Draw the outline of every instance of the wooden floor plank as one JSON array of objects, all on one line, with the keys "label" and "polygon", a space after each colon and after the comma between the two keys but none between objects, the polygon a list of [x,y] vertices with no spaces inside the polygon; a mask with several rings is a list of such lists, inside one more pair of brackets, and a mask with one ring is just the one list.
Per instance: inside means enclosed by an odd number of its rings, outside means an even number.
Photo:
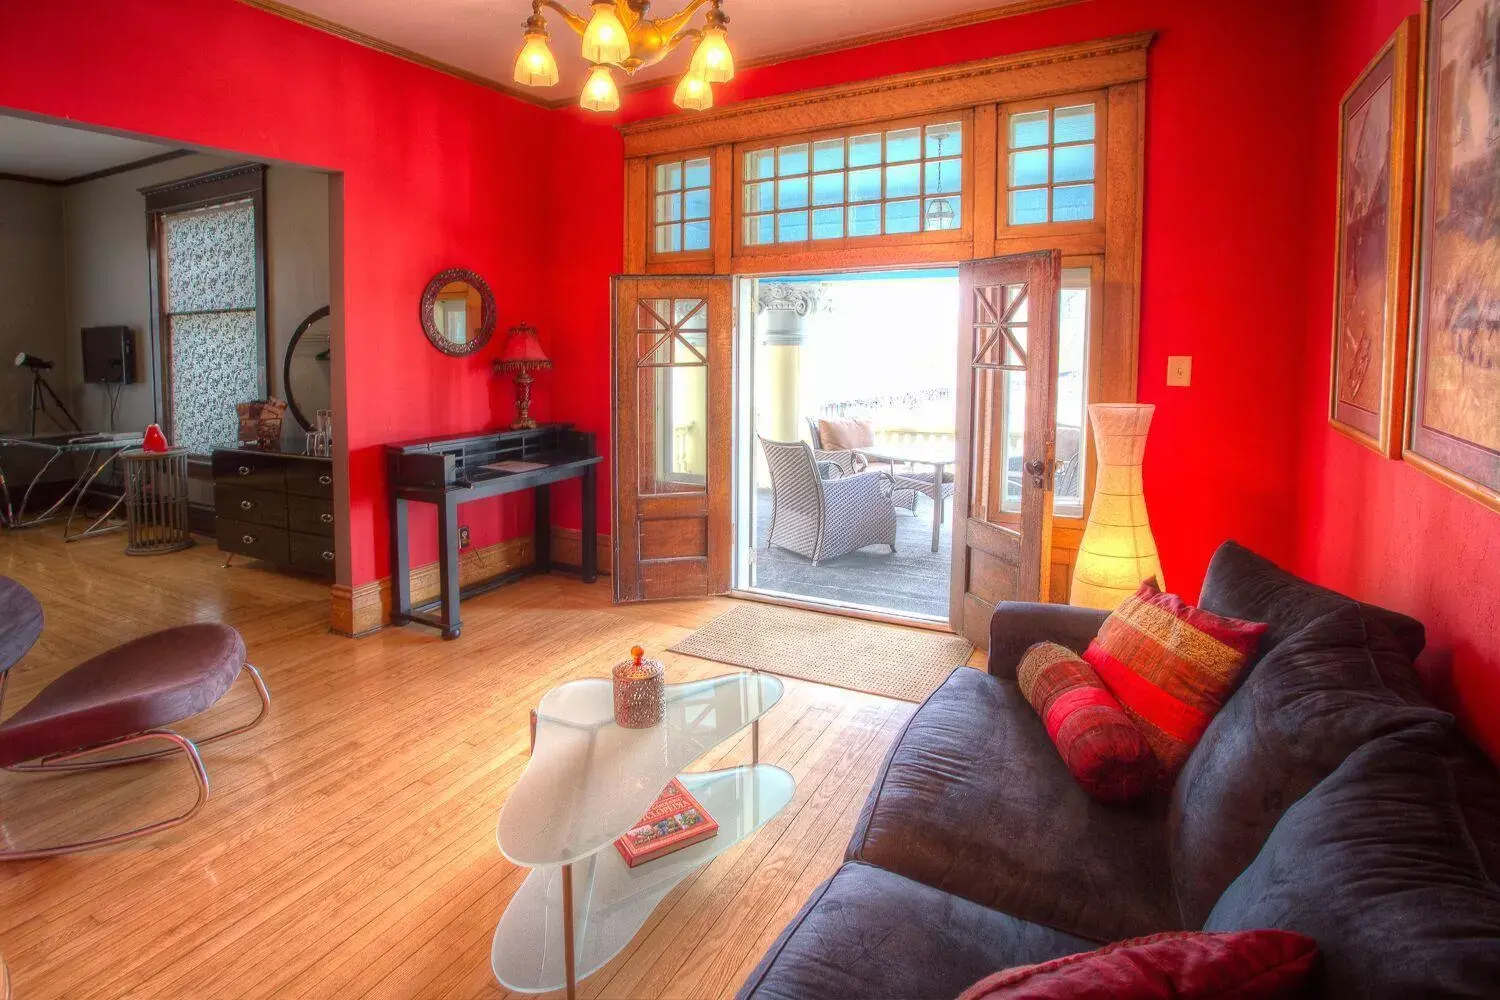
[{"label": "wooden floor plank", "polygon": [[[606,583],[589,587],[563,576],[531,579],[464,604],[464,638],[446,644],[425,628],[391,629],[354,641],[327,633],[327,587],[252,565],[224,569],[211,545],[153,558],[126,558],[120,535],[64,544],[55,530],[0,534],[0,570],[34,590],[47,614],[43,637],[13,675],[4,711],[7,715],[70,665],[128,639],[185,622],[224,620],[240,630],[274,697],[269,720],[250,734],[204,748],[213,796],[192,822],[152,838],[85,855],[0,866],[0,949],[11,969],[16,995],[27,1000],[206,996],[244,998],[499,998],[507,995],[489,971],[493,927],[527,872],[504,860],[493,841],[497,814],[528,760],[528,712],[547,690],[568,679],[603,675],[635,643],[660,652],[732,605],[717,599],[612,607]],[[752,838],[699,870],[671,893],[624,952],[581,986],[590,998],[728,997],[806,896],[836,868],[871,779],[912,705],[849,691],[788,680],[785,698],[761,723],[761,759],[790,769],[800,784],[791,806]],[[0,774],[0,838],[16,843],[80,836],[167,812],[192,796],[180,759],[67,777]],[[243,680],[215,710],[182,729],[203,736],[255,711],[253,692]],[[732,668],[661,652],[673,681],[715,676]],[[741,733],[694,766],[701,770],[748,762],[750,737]]]}]

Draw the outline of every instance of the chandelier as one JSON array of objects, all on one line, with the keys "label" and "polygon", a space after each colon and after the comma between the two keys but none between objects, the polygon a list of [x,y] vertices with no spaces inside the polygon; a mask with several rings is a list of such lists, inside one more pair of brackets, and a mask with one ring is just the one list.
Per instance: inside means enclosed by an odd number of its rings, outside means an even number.
[{"label": "chandelier", "polygon": [[[582,108],[606,113],[620,108],[620,97],[613,73],[614,68],[633,76],[639,69],[659,62],[686,40],[695,42],[689,65],[676,90],[673,102],[687,110],[705,110],[713,106],[712,84],[727,82],[734,77],[734,59],[727,42],[727,18],[721,10],[722,0],[690,0],[682,10],[669,17],[648,19],[649,0],[593,0],[588,19],[571,12],[558,0],[533,0],[533,12],[525,25],[524,43],[515,64],[514,81],[525,86],[550,87],[559,81],[558,65],[548,45],[549,31],[541,9],[546,6],[557,12],[568,26],[582,38],[582,56],[592,65],[580,99]],[[686,27],[695,14],[709,6],[702,29]]]}]

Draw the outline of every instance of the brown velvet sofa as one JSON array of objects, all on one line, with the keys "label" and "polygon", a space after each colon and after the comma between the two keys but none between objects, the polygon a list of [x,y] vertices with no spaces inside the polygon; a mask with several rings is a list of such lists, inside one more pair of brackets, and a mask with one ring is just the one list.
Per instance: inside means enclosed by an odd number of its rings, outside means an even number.
[{"label": "brown velvet sofa", "polygon": [[1018,659],[1035,642],[1052,640],[1082,651],[1103,621],[1102,613],[1053,605],[1001,604],[994,613],[988,673],[960,667],[916,712],[895,742],[865,804],[841,869],[818,889],[769,950],[738,995],[759,1000],[950,998],[993,971],[1093,949],[1105,942],[1170,930],[1286,928],[1315,937],[1322,953],[1308,996],[1345,998],[1500,997],[1500,775],[1423,696],[1412,662],[1425,643],[1421,623],[1308,584],[1234,543],[1225,543],[1212,562],[1200,603],[1209,610],[1271,625],[1240,687],[1215,719],[1171,790],[1123,809],[1094,802],[1074,783],[1014,679]]}]

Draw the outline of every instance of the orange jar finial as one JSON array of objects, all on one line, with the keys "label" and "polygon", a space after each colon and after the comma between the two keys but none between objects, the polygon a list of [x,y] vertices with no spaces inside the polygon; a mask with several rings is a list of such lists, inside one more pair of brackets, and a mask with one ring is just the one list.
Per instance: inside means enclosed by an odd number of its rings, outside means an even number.
[{"label": "orange jar finial", "polygon": [[644,655],[644,649],[639,646],[633,646],[630,651],[632,657],[635,665],[641,665]]}]

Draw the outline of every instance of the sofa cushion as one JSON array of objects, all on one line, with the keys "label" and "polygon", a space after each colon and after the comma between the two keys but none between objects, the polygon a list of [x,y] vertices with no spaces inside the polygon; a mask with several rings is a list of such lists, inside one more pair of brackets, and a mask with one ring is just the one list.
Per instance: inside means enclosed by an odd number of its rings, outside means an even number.
[{"label": "sofa cushion", "polygon": [[784,930],[737,994],[743,1000],[871,1000],[889,998],[949,1000],[995,969],[1036,963],[1092,948],[1093,944],[979,905],[864,864],[848,863],[818,889]]},{"label": "sofa cushion", "polygon": [[1357,601],[1299,578],[1233,541],[1220,545],[1210,564],[1200,597],[1199,606],[1219,614],[1270,624],[1255,658],[1263,657],[1278,644],[1318,618],[1341,607],[1357,606],[1369,617],[1377,618],[1393,633],[1413,660],[1419,655],[1425,643],[1425,632],[1422,623],[1408,616]]},{"label": "sofa cushion", "polygon": [[1092,668],[1071,650],[1057,644],[1043,642],[1032,647],[1023,658],[1016,677],[1023,696],[1036,711],[1070,774],[1088,794],[1103,802],[1124,803],[1140,797],[1155,788],[1160,768],[1145,738]]},{"label": "sofa cushion", "polygon": [[1317,941],[1324,960],[1311,983],[1317,997],[1367,999],[1493,997],[1500,980],[1500,890],[1477,850],[1457,795],[1449,744],[1440,725],[1425,724],[1366,743],[1286,813],[1253,863],[1234,881],[1210,914],[1205,930],[1280,928],[1307,934]]},{"label": "sofa cushion", "polygon": [[1154,796],[1133,807],[1108,806],[1089,797],[1073,780],[1017,685],[969,668],[958,668],[916,712],[894,744],[857,822],[848,855],[1007,913],[1095,941],[1115,940],[1182,928],[1166,864],[1165,796]]},{"label": "sofa cushion", "polygon": [[1176,774],[1237,682],[1267,625],[1230,618],[1189,606],[1175,595],[1163,593],[1149,580],[1111,614],[1082,655],[1120,701],[1129,717],[1139,726],[1168,777]]},{"label": "sofa cushion", "polygon": [[1185,926],[1200,927],[1220,895],[1255,856],[1286,809],[1337,768],[1350,753],[1371,739],[1424,722],[1451,723],[1448,714],[1407,700],[1417,696],[1417,675],[1409,657],[1389,630],[1351,605],[1321,617],[1282,643],[1260,662],[1211,724],[1174,787],[1170,812],[1173,881]]},{"label": "sofa cushion", "polygon": [[997,972],[961,994],[958,1000],[1226,1000],[1284,1000],[1306,981],[1317,959],[1317,943],[1302,935],[1277,929],[1226,933],[1172,932],[1118,942],[1092,952],[1064,956],[1044,963]]}]

